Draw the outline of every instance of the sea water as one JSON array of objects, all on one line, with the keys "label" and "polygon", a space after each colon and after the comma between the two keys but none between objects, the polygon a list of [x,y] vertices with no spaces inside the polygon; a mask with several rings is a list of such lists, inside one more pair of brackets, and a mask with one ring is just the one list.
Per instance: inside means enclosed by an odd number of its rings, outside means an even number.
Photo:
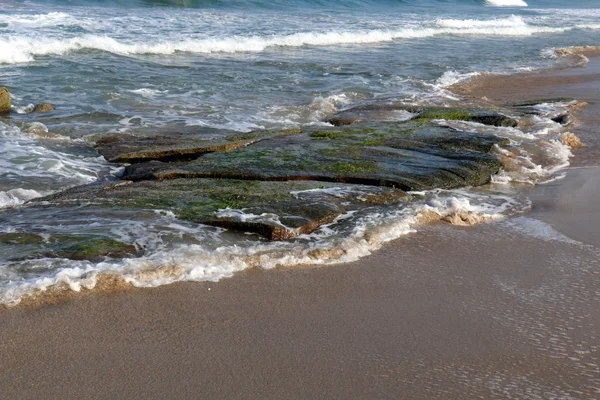
[{"label": "sea water", "polygon": [[[42,209],[26,211],[25,201],[71,187],[117,176],[120,168],[107,162],[93,150],[94,139],[104,134],[137,133],[206,127],[247,132],[258,129],[278,129],[325,125],[324,119],[345,108],[383,98],[442,105],[457,100],[445,87],[480,73],[507,74],[549,67],[558,61],[553,49],[578,45],[598,45],[600,37],[600,7],[594,0],[219,0],[2,0],[0,7],[0,84],[12,93],[12,118],[0,118],[0,233],[31,231],[47,236],[83,232],[99,232],[146,249],[141,258],[97,262],[44,258],[15,261],[19,257],[10,248],[0,255],[0,302],[15,305],[24,294],[63,283],[76,290],[93,287],[100,272],[120,275],[138,286],[152,286],[180,280],[216,280],[247,268],[352,261],[371,253],[387,241],[418,229],[418,215],[429,210],[442,214],[469,212],[484,220],[499,218],[527,209],[530,203],[510,190],[510,184],[536,184],[557,178],[572,154],[555,137],[561,126],[541,117],[527,132],[512,128],[489,128],[462,122],[448,123],[460,130],[488,131],[522,145],[520,170],[502,171],[488,187],[478,189],[442,190],[420,193],[420,200],[405,208],[371,208],[368,212],[350,213],[311,234],[276,243],[176,219],[171,213],[159,210],[99,212],[52,212]],[[34,103],[51,102],[59,111],[48,115],[31,113]],[[544,162],[532,158],[533,148],[545,151]]]}]

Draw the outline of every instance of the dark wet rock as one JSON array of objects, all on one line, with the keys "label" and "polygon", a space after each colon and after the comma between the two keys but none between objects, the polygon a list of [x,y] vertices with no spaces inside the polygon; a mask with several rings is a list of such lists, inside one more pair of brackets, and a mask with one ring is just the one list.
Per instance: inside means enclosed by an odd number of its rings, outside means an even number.
[{"label": "dark wet rock", "polygon": [[118,135],[112,135],[99,138],[96,142],[96,150],[109,161],[123,163],[135,163],[154,160],[158,161],[191,160],[208,153],[230,151],[246,146],[268,136],[280,134],[282,135],[294,133],[296,131],[262,132],[242,133],[230,131],[208,132],[199,131],[195,133],[185,132],[179,132],[148,136]]},{"label": "dark wet rock", "polygon": [[571,121],[570,116],[567,114],[562,114],[555,117],[551,118],[551,120],[557,123],[564,125],[568,125]]},{"label": "dark wet rock", "polygon": [[[125,168],[122,181],[109,184],[98,183],[69,189],[63,192],[28,202],[29,207],[45,208],[61,207],[83,215],[96,212],[92,207],[114,214],[123,210],[165,210],[184,220],[245,232],[255,233],[272,240],[283,240],[311,232],[323,225],[331,223],[344,213],[366,207],[410,201],[405,191],[456,187],[485,184],[500,169],[500,160],[489,151],[494,147],[506,145],[508,141],[488,134],[467,133],[433,123],[426,116],[413,121],[373,123],[321,130],[315,128],[301,132],[255,132],[248,134],[225,132],[209,137],[185,133],[145,138],[113,136],[99,139],[98,147],[108,159],[133,162]],[[87,257],[88,251],[68,252],[53,250],[42,254],[73,257]],[[121,254],[135,254],[132,248],[125,248],[122,253],[91,252],[91,257],[115,257]],[[234,144],[234,148],[219,147]]]},{"label": "dark wet rock", "polygon": [[405,120],[411,118],[417,120],[428,120],[435,119],[458,120],[467,121],[496,126],[513,127],[517,126],[518,120],[493,110],[479,109],[469,109],[419,106],[400,104],[370,104],[349,109],[336,114],[326,121],[335,126],[342,126],[355,124],[363,122],[391,121],[397,119]]},{"label": "dark wet rock", "polygon": [[[289,239],[301,234],[310,233],[322,225],[330,223],[345,212],[375,205],[391,204],[410,199],[403,191],[393,189],[365,187],[309,181],[291,182],[276,182],[200,179],[176,179],[163,181],[148,181],[104,186],[90,185],[76,188],[32,202],[31,205],[50,203],[50,207],[65,206],[84,203],[93,199],[94,206],[140,209],[158,209],[172,212],[180,219],[246,232],[256,233],[271,240]],[[328,190],[337,190],[334,194]]]},{"label": "dark wet rock", "polygon": [[11,108],[11,103],[10,94],[6,88],[2,87],[0,87],[0,114],[5,114],[10,112]]},{"label": "dark wet rock", "polygon": [[0,244],[8,244],[25,246],[24,255],[20,257],[12,258],[12,261],[42,258],[65,258],[73,260],[86,260],[94,262],[102,261],[108,258],[120,258],[137,257],[144,253],[142,249],[135,245],[127,244],[121,242],[107,237],[91,237],[84,235],[54,235],[44,238],[38,235],[30,233],[20,233],[16,234],[4,234],[0,236],[5,236],[4,240],[10,235],[14,235],[12,239],[5,241],[0,238]]},{"label": "dark wet rock", "polygon": [[365,120],[366,116],[362,113],[358,112],[354,112],[351,110],[346,111],[342,111],[332,116],[325,121],[335,126],[343,126],[361,123]]},{"label": "dark wet rock", "polygon": [[53,111],[56,109],[49,103],[41,103],[34,106],[33,112],[48,112]]},{"label": "dark wet rock", "polygon": [[455,188],[460,186],[485,184],[500,169],[500,162],[494,155],[488,154],[492,146],[506,144],[506,140],[489,135],[460,132],[448,128],[426,123],[383,123],[354,128],[343,128],[306,132],[292,136],[282,136],[265,139],[253,145],[227,153],[212,153],[193,161],[184,163],[142,163],[126,167],[123,178],[134,180],[189,178],[196,177],[274,181],[297,180],[313,180],[393,187],[405,190],[422,190],[438,188]]}]

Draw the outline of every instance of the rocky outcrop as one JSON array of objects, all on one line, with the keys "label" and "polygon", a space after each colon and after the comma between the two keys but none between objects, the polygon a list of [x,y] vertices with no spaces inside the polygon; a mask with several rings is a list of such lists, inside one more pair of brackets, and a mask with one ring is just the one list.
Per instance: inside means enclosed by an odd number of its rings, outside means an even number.
[{"label": "rocky outcrop", "polygon": [[479,185],[489,182],[491,176],[499,170],[501,164],[496,157],[488,153],[494,145],[501,145],[507,141],[490,135],[459,132],[452,129],[435,125],[417,123],[405,124],[367,124],[363,127],[308,131],[292,136],[275,136],[229,153],[212,153],[193,161],[169,163],[154,162],[135,164],[126,168],[123,178],[137,181],[196,177],[269,181],[310,180],[393,187],[408,191],[438,188],[453,188],[469,185]]},{"label": "rocky outcrop", "polygon": [[11,103],[10,94],[6,88],[2,87],[0,89],[0,115],[9,113],[11,109]]}]

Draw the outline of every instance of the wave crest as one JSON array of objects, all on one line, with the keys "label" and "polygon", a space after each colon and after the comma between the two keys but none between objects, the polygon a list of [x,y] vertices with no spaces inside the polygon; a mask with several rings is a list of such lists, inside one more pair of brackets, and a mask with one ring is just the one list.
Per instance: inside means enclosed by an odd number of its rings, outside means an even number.
[{"label": "wave crest", "polygon": [[485,3],[492,6],[501,7],[527,7],[528,5],[525,1],[521,0],[485,0]]},{"label": "wave crest", "polygon": [[[419,28],[408,28],[396,30],[369,30],[314,32],[303,32],[286,35],[262,36],[236,36],[166,41],[150,43],[144,37],[138,42],[123,42],[107,36],[88,35],[66,39],[50,39],[21,36],[11,37],[0,41],[0,63],[9,64],[31,62],[36,55],[61,55],[69,52],[88,49],[99,50],[122,55],[163,54],[167,55],[179,52],[185,52],[201,54],[220,53],[259,52],[275,47],[325,46],[353,44],[370,44],[402,39],[411,39],[445,35],[513,36],[529,36],[535,34],[564,32],[578,27],[561,27],[557,28],[527,25],[520,17],[512,17],[507,19],[486,21],[468,20],[438,20],[432,25]],[[586,26],[589,30],[595,27]]]}]

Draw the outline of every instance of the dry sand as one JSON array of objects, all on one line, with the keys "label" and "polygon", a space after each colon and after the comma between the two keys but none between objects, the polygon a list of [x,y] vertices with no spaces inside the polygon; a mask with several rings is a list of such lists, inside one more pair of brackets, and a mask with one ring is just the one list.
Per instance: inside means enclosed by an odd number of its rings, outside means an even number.
[{"label": "dry sand", "polygon": [[591,105],[581,112],[581,125],[573,130],[589,145],[580,151],[576,167],[569,169],[566,179],[537,188],[532,195],[533,211],[525,215],[472,228],[436,224],[391,243],[376,254],[356,263],[320,268],[253,270],[216,283],[180,283],[153,289],[137,289],[116,293],[104,293],[38,309],[0,310],[0,398],[21,399],[125,398],[262,399],[600,399],[600,175],[597,126],[600,113],[600,63],[594,58],[588,68],[549,72],[526,77],[484,78],[462,92],[499,100],[565,96],[586,99]]}]

